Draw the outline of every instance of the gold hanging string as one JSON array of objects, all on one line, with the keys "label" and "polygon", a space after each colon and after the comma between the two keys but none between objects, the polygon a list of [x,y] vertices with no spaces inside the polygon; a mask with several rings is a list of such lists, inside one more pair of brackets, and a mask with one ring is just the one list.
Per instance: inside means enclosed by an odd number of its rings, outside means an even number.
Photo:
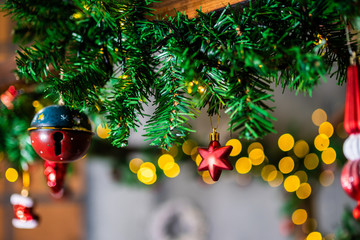
[{"label": "gold hanging string", "polygon": [[23,187],[21,193],[22,196],[27,197],[29,194],[30,179],[30,175],[28,170],[24,170],[22,174]]},{"label": "gold hanging string", "polygon": [[[59,95],[60,93],[60,99],[59,97],[58,105],[64,106],[65,105],[62,94],[60,91]],[[63,80],[63,76],[64,72],[62,68],[60,70],[60,80]]]},{"label": "gold hanging string", "polygon": [[210,120],[211,128],[215,130],[218,128],[219,124],[220,114],[221,116],[220,112],[221,106],[221,102],[219,102],[218,116],[217,120],[217,124],[215,128],[213,127],[212,118],[210,115]]},{"label": "gold hanging string", "polygon": [[347,42],[347,46],[350,56],[350,65],[354,65],[355,63],[356,56],[356,52],[354,52],[351,48],[350,36],[348,35],[350,35],[347,22],[347,18],[345,17],[344,16],[345,26],[345,33]]}]

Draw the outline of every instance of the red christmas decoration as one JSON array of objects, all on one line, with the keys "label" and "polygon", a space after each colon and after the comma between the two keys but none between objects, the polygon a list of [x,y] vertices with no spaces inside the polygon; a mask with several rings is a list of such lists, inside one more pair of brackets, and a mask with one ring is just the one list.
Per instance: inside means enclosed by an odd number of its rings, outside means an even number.
[{"label": "red christmas decoration", "polygon": [[208,148],[198,148],[199,153],[202,158],[202,160],[198,167],[198,171],[204,171],[208,170],[212,179],[216,182],[220,177],[222,170],[231,170],[234,168],[228,160],[228,158],[231,152],[233,147],[229,146],[221,147],[219,140],[219,134],[213,128],[213,132],[210,136],[210,143]]},{"label": "red christmas decoration", "polygon": [[353,215],[356,220],[360,220],[360,160],[355,160],[357,161],[348,161],[343,168],[341,176],[341,183],[342,187],[347,194],[352,198],[357,201],[357,205],[355,209],[353,211]]},{"label": "red christmas decoration", "polygon": [[345,102],[344,123],[344,128],[348,134],[360,133],[360,102],[359,79],[359,65],[357,62],[354,64],[349,66],[347,70],[347,80],[346,97]]},{"label": "red christmas decoration", "polygon": [[34,203],[32,199],[30,197],[19,195],[21,194],[12,194],[10,200],[10,201],[13,206],[14,214],[14,218],[12,219],[12,223],[14,227],[24,229],[32,229],[38,226],[38,216],[33,213],[33,207]]},{"label": "red christmas decoration", "polygon": [[356,220],[360,220],[360,134],[360,100],[359,77],[359,65],[356,60],[356,56],[354,53],[350,61],[352,63],[347,70],[347,83],[345,104],[344,123],[344,127],[347,133],[350,135],[345,142],[343,146],[344,154],[348,160],[348,161],[343,168],[341,176],[341,185],[345,192],[352,198],[357,201],[357,205],[353,211],[353,216]]},{"label": "red christmas decoration", "polygon": [[45,161],[44,164],[44,169],[45,167],[44,174],[47,180],[47,184],[50,188],[52,196],[56,198],[60,198],[63,196],[64,192],[64,183],[68,164],[63,163],[59,163],[47,161]]},{"label": "red christmas decoration", "polygon": [[37,154],[44,160],[65,163],[80,159],[85,156],[90,146],[93,133],[91,131],[91,124],[87,116],[79,111],[73,110],[65,106],[53,105],[44,108],[35,115],[32,121],[31,126],[29,129],[32,146]]}]

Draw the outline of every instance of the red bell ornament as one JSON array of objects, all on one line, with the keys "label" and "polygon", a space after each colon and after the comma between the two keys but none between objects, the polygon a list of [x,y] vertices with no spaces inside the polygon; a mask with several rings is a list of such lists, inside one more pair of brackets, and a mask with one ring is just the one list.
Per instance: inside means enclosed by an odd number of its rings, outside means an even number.
[{"label": "red bell ornament", "polygon": [[29,129],[32,146],[38,155],[43,159],[49,161],[65,163],[79,159],[85,156],[90,146],[92,137],[91,124],[87,116],[79,111],[73,110],[65,106],[53,105],[44,108],[35,115],[31,123],[31,127]]},{"label": "red bell ornament", "polygon": [[357,205],[354,209],[353,211],[353,215],[356,220],[360,220],[360,160],[357,160],[353,161],[348,161],[343,168],[341,175],[341,183],[342,187],[347,194],[352,198],[357,201]]},{"label": "red bell ornament", "polygon": [[234,168],[228,160],[228,158],[232,150],[233,146],[227,146],[221,147],[219,140],[219,134],[213,128],[213,133],[210,134],[210,143],[208,148],[198,148],[198,151],[202,159],[198,167],[198,171],[204,171],[208,170],[212,179],[216,182],[220,177],[222,170],[231,170]]},{"label": "red bell ornament", "polygon": [[51,195],[55,198],[60,198],[63,196],[64,192],[64,185],[68,164],[66,163],[60,163],[48,161],[44,161],[44,174],[46,178],[47,184],[51,191]]}]

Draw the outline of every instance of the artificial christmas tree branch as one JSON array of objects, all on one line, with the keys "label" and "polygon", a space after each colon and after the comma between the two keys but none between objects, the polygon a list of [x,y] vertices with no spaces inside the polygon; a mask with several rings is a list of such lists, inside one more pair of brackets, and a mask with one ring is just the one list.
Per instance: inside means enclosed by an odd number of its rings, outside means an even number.
[{"label": "artificial christmas tree branch", "polygon": [[[144,115],[143,104],[153,104],[157,107],[146,127],[148,138],[165,149],[178,142],[192,130],[187,124],[187,120],[196,116],[196,109],[206,108],[210,116],[217,113],[217,106],[222,105],[230,117],[229,130],[238,130],[241,137],[249,139],[261,137],[273,130],[270,102],[273,84],[299,92],[311,93],[313,88],[325,74],[335,75],[340,85],[344,82],[348,63],[344,25],[336,2],[324,0],[284,1],[275,0],[267,1],[263,0],[255,1],[244,7],[227,8],[220,14],[198,12],[198,17],[190,18],[180,12],[174,17],[155,20],[147,20],[152,14],[151,1],[116,1],[112,0],[96,1],[48,1],[44,5],[42,1],[30,0],[23,1],[7,0],[3,9],[9,12],[17,23],[15,38],[23,43],[33,43],[20,51],[17,60],[19,77],[38,82],[44,82],[56,93],[61,92],[65,102],[70,106],[97,111],[106,116],[111,130],[110,138],[115,146],[126,146],[130,130],[139,127],[138,117]],[[53,73],[52,68],[57,71],[64,70],[63,79]],[[336,62],[339,67],[332,67]]]}]

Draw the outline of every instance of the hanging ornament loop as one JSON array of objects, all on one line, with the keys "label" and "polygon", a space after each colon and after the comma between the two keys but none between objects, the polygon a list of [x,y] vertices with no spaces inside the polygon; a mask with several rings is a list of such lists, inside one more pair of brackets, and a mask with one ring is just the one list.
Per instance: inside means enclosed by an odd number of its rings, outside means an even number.
[{"label": "hanging ornament loop", "polygon": [[218,132],[216,132],[216,128],[213,128],[213,132],[211,133],[210,134],[210,141],[219,141],[220,136]]},{"label": "hanging ornament loop", "polygon": [[22,174],[23,187],[21,191],[21,195],[24,197],[28,197],[29,193],[30,179],[30,175],[28,170],[24,170]]},{"label": "hanging ornament loop", "polygon": [[347,22],[346,17],[344,19],[346,24],[345,25],[345,32],[347,43],[348,50],[350,55],[350,65],[355,65],[356,63],[356,52],[351,49],[350,35]]},{"label": "hanging ornament loop", "polygon": [[212,118],[210,115],[210,121],[211,127],[213,130],[214,131],[218,128],[219,124],[219,122],[221,115],[220,111],[221,107],[221,101],[219,104],[218,114],[216,127],[214,127],[212,122]]}]

